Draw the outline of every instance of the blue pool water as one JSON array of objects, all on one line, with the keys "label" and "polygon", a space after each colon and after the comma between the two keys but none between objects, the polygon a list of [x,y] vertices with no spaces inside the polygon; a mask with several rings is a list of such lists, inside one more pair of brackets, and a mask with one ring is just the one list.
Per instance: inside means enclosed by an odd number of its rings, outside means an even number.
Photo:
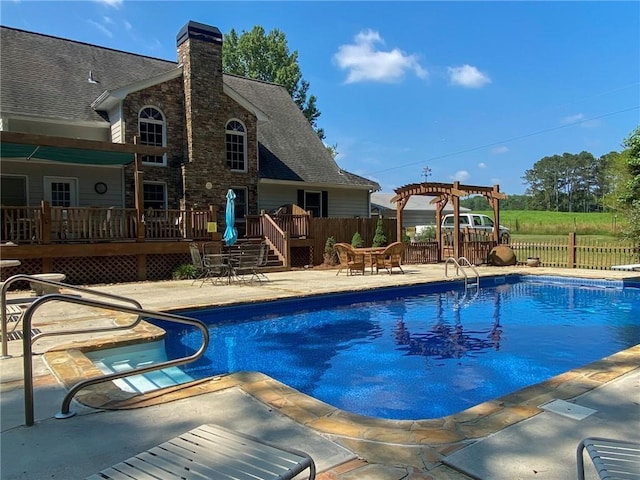
[{"label": "blue pool water", "polygon": [[[452,283],[432,284],[211,309],[183,312],[210,325],[211,342],[205,356],[199,362],[183,367],[190,376],[197,378],[239,371],[260,371],[292,387],[341,409],[364,415],[395,419],[435,418],[455,413],[485,401],[507,394],[640,343],[640,288],[623,288],[621,283],[547,277],[515,276],[483,279],[477,296],[471,291],[465,296],[461,284],[452,290]],[[169,358],[190,354],[201,344],[200,333],[157,322],[168,331],[166,346]]]}]

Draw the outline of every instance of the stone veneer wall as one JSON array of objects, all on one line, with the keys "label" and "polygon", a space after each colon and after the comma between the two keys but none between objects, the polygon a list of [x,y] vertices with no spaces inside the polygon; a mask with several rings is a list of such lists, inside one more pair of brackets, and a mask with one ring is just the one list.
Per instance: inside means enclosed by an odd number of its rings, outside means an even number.
[{"label": "stone veneer wall", "polygon": [[[179,208],[183,190],[181,174],[181,166],[186,157],[185,130],[185,116],[183,86],[181,77],[137,92],[129,94],[123,103],[123,117],[125,121],[125,135],[127,143],[133,143],[133,138],[138,135],[138,114],[143,107],[150,106],[157,108],[165,115],[167,143],[167,167],[142,165],[144,180],[149,181],[163,181],[167,183],[168,208]],[[125,204],[132,208],[135,204],[133,184],[134,180],[134,163],[125,168]]]},{"label": "stone veneer wall", "polygon": [[[165,116],[167,139],[167,168],[143,165],[144,181],[166,181],[169,208],[180,208],[180,200],[184,198],[187,208],[196,206],[200,209],[212,204],[218,206],[219,222],[223,221],[226,202],[226,192],[231,187],[246,187],[248,191],[249,214],[257,214],[258,149],[256,116],[223,93],[222,57],[222,44],[191,38],[178,45],[178,60],[183,66],[183,76],[179,78],[128,95],[123,104],[126,143],[133,143],[133,137],[138,135],[138,113],[144,106],[153,106],[161,110]],[[246,173],[232,172],[226,163],[226,148],[225,127],[230,119],[239,119],[246,127],[248,169]],[[132,208],[135,204],[133,185],[134,164],[125,168],[126,205]],[[209,190],[205,186],[208,181],[214,186]]]},{"label": "stone veneer wall", "polygon": [[[222,42],[188,38],[178,45],[178,60],[183,66],[183,73],[186,119],[186,141],[190,160],[183,165],[183,177],[188,205],[218,205],[218,211],[224,215],[227,188],[244,186],[248,188],[249,213],[257,213],[257,120],[253,114],[245,109],[223,93],[222,54]],[[226,163],[226,148],[225,129],[227,122],[235,117],[244,123],[247,130],[247,151],[248,171],[244,173],[232,172]],[[208,181],[214,186],[210,191],[204,187]]]}]

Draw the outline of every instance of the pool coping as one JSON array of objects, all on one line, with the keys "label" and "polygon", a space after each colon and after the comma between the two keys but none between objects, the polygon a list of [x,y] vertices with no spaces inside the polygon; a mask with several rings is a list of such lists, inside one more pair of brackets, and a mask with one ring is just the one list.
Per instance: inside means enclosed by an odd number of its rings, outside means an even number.
[{"label": "pool coping", "polygon": [[[569,400],[640,368],[640,344],[539,383],[477,405],[458,413],[440,418],[416,420],[396,420],[368,417],[343,411],[298,391],[260,372],[243,372],[213,377],[141,395],[123,392],[110,382],[86,388],[76,395],[75,400],[91,407],[101,409],[124,409],[139,408],[233,388],[238,388],[286,416],[319,432],[339,437],[344,439],[402,446],[419,446],[425,450],[425,461],[434,465],[446,456],[474,442],[509,426],[532,417],[543,411],[538,407],[554,399]],[[146,322],[142,322],[132,335],[101,339],[98,346],[95,340],[58,346],[43,355],[44,360],[56,377],[68,388],[80,380],[103,375],[85,355],[84,351],[158,340],[164,335],[162,330]],[[169,311],[186,310],[183,306]],[[309,295],[300,295],[292,298],[302,298]]]}]

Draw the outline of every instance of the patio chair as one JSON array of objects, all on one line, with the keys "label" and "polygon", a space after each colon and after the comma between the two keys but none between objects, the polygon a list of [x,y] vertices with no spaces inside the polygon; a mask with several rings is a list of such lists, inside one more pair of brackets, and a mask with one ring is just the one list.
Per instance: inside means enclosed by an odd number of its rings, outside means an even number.
[{"label": "patio chair", "polygon": [[335,274],[338,275],[343,269],[346,270],[347,275],[351,275],[358,272],[364,275],[365,265],[365,257],[364,253],[357,253],[351,244],[343,243],[336,243],[334,247],[338,254],[339,260],[340,262],[338,272]]},{"label": "patio chair", "polygon": [[189,247],[192,260],[192,265],[195,267],[197,276],[192,283],[192,286],[196,281],[201,280],[201,287],[209,279],[213,285],[227,275],[227,266],[223,260],[223,256],[219,254],[208,254],[203,257],[197,244],[195,243],[190,243]]},{"label": "patio chair", "polygon": [[235,262],[233,266],[234,274],[244,283],[251,283],[255,280],[262,281],[259,271],[259,267],[263,260],[263,246],[260,244],[247,244],[241,246],[238,253],[234,258]]},{"label": "patio chair", "polygon": [[377,274],[380,269],[386,269],[389,274],[393,273],[393,268],[398,268],[403,275],[404,272],[401,266],[403,252],[405,248],[405,244],[402,242],[395,242],[386,247],[384,251],[375,254],[374,264]]},{"label": "patio chair", "polygon": [[308,480],[315,479],[315,464],[311,456],[303,452],[290,448],[265,442],[254,437],[233,431],[216,425],[206,424],[189,431],[87,478],[86,480],[127,479],[149,479],[206,478],[219,480],[228,479],[245,480],[292,479],[308,469]]},{"label": "patio chair", "polygon": [[269,281],[268,277],[263,273],[262,268],[266,267],[268,261],[268,257],[270,248],[266,242],[261,242],[260,247],[257,263],[256,275],[259,281],[266,280],[264,281]]}]

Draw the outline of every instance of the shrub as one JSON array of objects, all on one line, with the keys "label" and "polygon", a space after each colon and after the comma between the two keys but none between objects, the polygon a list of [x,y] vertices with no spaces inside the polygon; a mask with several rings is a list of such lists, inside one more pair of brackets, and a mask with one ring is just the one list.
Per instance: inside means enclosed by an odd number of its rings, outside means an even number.
[{"label": "shrub", "polygon": [[193,264],[182,264],[175,268],[172,273],[172,277],[174,280],[191,279],[195,279],[197,276],[197,271]]},{"label": "shrub", "polygon": [[359,232],[355,232],[353,236],[351,241],[351,245],[355,248],[360,248],[364,246],[364,243],[362,238]]},{"label": "shrub", "polygon": [[415,235],[414,240],[416,242],[426,242],[435,240],[436,234],[436,225],[430,225],[420,229],[420,232]]},{"label": "shrub", "polygon": [[382,247],[387,245],[387,238],[384,232],[384,227],[382,218],[380,217],[377,222],[376,229],[372,243],[372,247]]},{"label": "shrub", "polygon": [[323,257],[324,259],[324,263],[328,265],[336,265],[338,262],[337,257],[337,253],[334,248],[336,241],[333,236],[329,236],[326,241],[325,244]]}]

